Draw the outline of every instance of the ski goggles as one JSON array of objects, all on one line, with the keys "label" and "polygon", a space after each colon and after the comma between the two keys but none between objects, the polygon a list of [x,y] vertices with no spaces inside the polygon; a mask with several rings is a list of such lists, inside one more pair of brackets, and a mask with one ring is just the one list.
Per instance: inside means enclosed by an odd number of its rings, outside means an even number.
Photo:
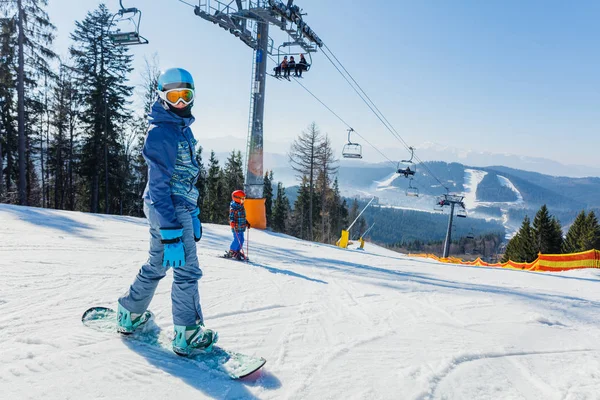
[{"label": "ski goggles", "polygon": [[190,105],[194,100],[195,94],[193,89],[172,89],[165,91],[159,91],[158,93],[160,98],[164,101],[173,106],[177,105],[180,101],[186,105]]}]

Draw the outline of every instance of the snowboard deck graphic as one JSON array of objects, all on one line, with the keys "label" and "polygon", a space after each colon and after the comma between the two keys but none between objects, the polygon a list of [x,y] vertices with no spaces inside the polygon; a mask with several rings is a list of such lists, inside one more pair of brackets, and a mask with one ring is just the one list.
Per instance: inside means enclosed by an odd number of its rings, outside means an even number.
[{"label": "snowboard deck graphic", "polygon": [[[188,358],[226,374],[233,379],[241,379],[257,371],[265,365],[266,361],[264,358],[249,356],[239,353],[226,350],[216,345],[214,345],[210,351],[195,350]],[[82,318],[82,322],[85,326],[100,332],[113,333],[117,334],[117,318],[116,311],[110,308],[102,307],[92,307],[83,313]],[[159,348],[169,355],[177,356],[172,350],[171,339],[156,329],[148,329],[147,321],[131,334],[123,335],[126,340],[134,340],[146,345]],[[153,320],[153,314],[147,310],[149,320]]]}]

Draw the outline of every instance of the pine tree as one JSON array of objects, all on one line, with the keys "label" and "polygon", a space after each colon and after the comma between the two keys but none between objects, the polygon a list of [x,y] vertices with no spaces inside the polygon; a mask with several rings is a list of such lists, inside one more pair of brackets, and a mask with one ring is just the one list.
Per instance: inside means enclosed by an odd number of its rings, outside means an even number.
[{"label": "pine tree", "polygon": [[532,227],[529,218],[526,216],[523,222],[520,232],[519,231],[520,236],[519,245],[520,243],[518,262],[532,262],[537,258],[539,250],[538,249],[535,235],[535,231]]},{"label": "pine tree", "polygon": [[272,207],[273,205],[273,189],[272,185],[273,179],[273,170],[265,172],[264,181],[263,195],[265,199],[265,209],[266,213],[267,227],[271,227],[271,221],[273,217]]},{"label": "pine tree", "polygon": [[[143,110],[133,118],[133,128],[132,132],[135,139],[131,153],[131,160],[135,195],[138,199],[142,197],[147,183],[148,175],[148,170],[146,162],[143,156],[143,149],[148,128],[148,116],[151,112],[152,107],[157,99],[157,94],[158,80],[161,74],[158,56],[154,55],[151,59],[145,59],[145,68],[141,75],[142,83],[139,88],[139,95],[143,102]],[[143,203],[138,200],[134,215],[143,216]]]},{"label": "pine tree", "polygon": [[204,210],[203,212],[204,199],[206,195],[207,185],[207,172],[203,162],[202,154],[203,150],[202,146],[198,146],[198,151],[197,149],[196,156],[197,162],[199,166],[199,171],[198,178],[196,184],[199,194],[197,203],[200,210],[200,214],[199,216],[201,220],[205,220]]},{"label": "pine tree", "polygon": [[17,106],[19,173],[18,191],[20,204],[26,205],[33,192],[38,193],[40,188],[28,188],[27,184],[37,184],[37,174],[30,149],[27,145],[32,145],[32,139],[27,137],[28,132],[32,132],[35,115],[35,111],[31,108],[35,103],[35,92],[40,77],[53,75],[50,65],[51,61],[55,59],[56,55],[50,48],[54,39],[55,28],[44,9],[47,5],[47,0],[4,0],[2,5],[7,17],[15,21],[18,33],[16,42],[17,58],[14,67],[17,72]]},{"label": "pine tree", "polygon": [[225,182],[225,186],[224,188],[225,192],[231,194],[233,191],[243,189],[244,187],[243,160],[240,151],[232,150],[227,160],[223,171]]},{"label": "pine tree", "polygon": [[307,187],[309,192],[308,199],[308,214],[307,239],[313,240],[314,192],[314,182],[318,175],[318,164],[320,148],[322,139],[320,130],[314,121],[292,144],[288,157],[291,165],[294,170],[299,173],[298,177],[302,180],[307,179]]},{"label": "pine tree", "polygon": [[553,254],[560,253],[561,249],[562,235],[560,225],[557,220],[550,216],[548,209],[546,205],[542,205],[540,209],[536,214],[533,223],[534,240],[536,251],[543,254]]},{"label": "pine tree", "polygon": [[586,218],[585,223],[580,242],[581,250],[579,251],[585,251],[593,249],[600,249],[600,226],[594,212],[590,211]]},{"label": "pine tree", "polygon": [[351,224],[358,216],[359,212],[359,208],[358,199],[354,198],[351,206],[349,210],[348,219]]},{"label": "pine tree", "polygon": [[13,184],[18,180],[17,158],[18,148],[18,144],[15,139],[17,135],[15,120],[15,96],[16,78],[13,67],[15,62],[16,54],[16,19],[0,19],[0,202],[16,203],[17,199],[15,195],[16,189]]},{"label": "pine tree", "polygon": [[208,167],[208,173],[206,181],[206,186],[205,197],[203,203],[203,215],[207,222],[216,223],[224,223],[227,221],[228,217],[227,211],[229,203],[224,195],[225,194],[223,173],[220,167],[214,151],[211,151]]},{"label": "pine tree", "polygon": [[81,168],[82,175],[89,184],[88,188],[90,212],[98,212],[102,207],[105,213],[109,213],[121,203],[120,197],[124,182],[122,174],[130,172],[123,167],[125,161],[123,139],[120,135],[124,126],[130,118],[130,112],[126,107],[133,88],[126,84],[128,75],[131,71],[132,58],[126,47],[113,45],[108,35],[109,27],[112,15],[103,3],[94,11],[88,13],[82,22],[76,21],[76,28],[71,37],[75,43],[70,50],[77,69],[78,87],[81,93],[83,101],[82,121],[86,128],[86,134],[83,140]]},{"label": "pine tree", "polygon": [[309,227],[312,222],[309,215],[311,211],[310,207],[311,201],[310,197],[311,195],[311,191],[309,187],[309,181],[307,177],[304,177],[298,191],[298,196],[294,204],[290,229],[292,235],[299,238],[307,240],[311,240],[310,236],[312,231]]},{"label": "pine tree", "polygon": [[47,166],[53,177],[54,183],[52,188],[53,196],[53,207],[56,209],[65,209],[68,193],[69,159],[70,144],[69,140],[70,120],[73,116],[73,110],[76,106],[74,99],[76,95],[75,87],[72,77],[71,69],[61,63],[59,67],[59,72],[56,84],[54,88],[52,102],[52,123],[54,130],[54,135],[48,149],[48,155]]},{"label": "pine tree", "polygon": [[328,207],[330,211],[329,238],[328,242],[333,243],[337,241],[342,229],[346,229],[348,226],[348,210],[345,199],[342,199],[339,188],[338,178],[336,177],[333,184],[333,188],[330,193],[330,198]]},{"label": "pine tree", "polygon": [[506,262],[509,260],[516,262],[532,262],[537,258],[537,254],[534,231],[531,226],[530,218],[526,215],[520,229],[516,235],[508,242],[502,262]]},{"label": "pine tree", "polygon": [[563,243],[562,250],[563,253],[575,253],[583,251],[581,244],[581,238],[586,227],[586,214],[583,209],[578,215],[568,231],[565,239]]},{"label": "pine tree", "polygon": [[563,236],[562,227],[559,220],[553,216],[551,219],[551,233],[549,242],[550,246],[550,250],[552,254],[560,254],[561,252],[563,241]]},{"label": "pine tree", "polygon": [[320,203],[322,210],[320,211],[319,218],[321,222],[321,227],[320,240],[324,242],[330,242],[330,229],[331,214],[334,213],[337,206],[330,201],[332,196],[328,195],[331,191],[330,185],[331,181],[330,177],[336,173],[338,169],[336,164],[338,161],[333,150],[327,134],[319,146],[318,161],[318,167],[319,171],[317,181],[317,190],[320,194]]},{"label": "pine tree", "polygon": [[277,189],[277,193],[273,208],[272,222],[271,225],[272,229],[277,232],[287,232],[287,224],[288,218],[290,211],[290,205],[283,184],[279,181]]}]

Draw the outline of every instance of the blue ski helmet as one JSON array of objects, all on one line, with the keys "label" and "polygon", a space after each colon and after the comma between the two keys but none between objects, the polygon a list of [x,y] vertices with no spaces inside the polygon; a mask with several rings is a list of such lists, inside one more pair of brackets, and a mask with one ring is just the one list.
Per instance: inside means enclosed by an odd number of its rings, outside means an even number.
[{"label": "blue ski helmet", "polygon": [[164,91],[181,88],[195,89],[194,84],[193,78],[189,72],[181,68],[173,68],[165,70],[159,77],[158,82],[158,91]]}]

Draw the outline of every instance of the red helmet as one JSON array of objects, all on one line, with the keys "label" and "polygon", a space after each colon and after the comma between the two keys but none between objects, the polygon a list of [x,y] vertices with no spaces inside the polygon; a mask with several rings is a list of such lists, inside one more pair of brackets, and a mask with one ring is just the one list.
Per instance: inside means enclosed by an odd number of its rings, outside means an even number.
[{"label": "red helmet", "polygon": [[232,200],[240,204],[245,200],[246,196],[245,192],[242,190],[234,190],[236,191],[232,192]]}]

